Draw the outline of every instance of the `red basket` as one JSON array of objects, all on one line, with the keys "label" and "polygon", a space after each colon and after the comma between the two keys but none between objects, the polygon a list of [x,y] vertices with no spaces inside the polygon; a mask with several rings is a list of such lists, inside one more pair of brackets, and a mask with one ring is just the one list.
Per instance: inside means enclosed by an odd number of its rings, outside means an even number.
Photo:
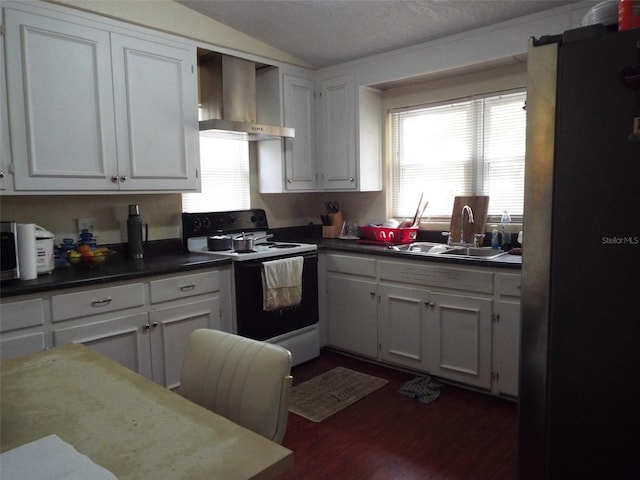
[{"label": "red basket", "polygon": [[391,228],[379,226],[361,226],[360,230],[366,239],[372,240],[384,243],[399,244],[410,243],[416,241],[418,231],[420,227],[395,228]]}]

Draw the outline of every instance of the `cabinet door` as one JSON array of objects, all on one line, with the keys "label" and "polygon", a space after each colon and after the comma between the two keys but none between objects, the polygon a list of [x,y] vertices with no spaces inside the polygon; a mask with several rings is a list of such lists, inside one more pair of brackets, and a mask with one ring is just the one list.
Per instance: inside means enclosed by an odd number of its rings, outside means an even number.
[{"label": "cabinet door", "polygon": [[499,303],[499,316],[494,327],[494,371],[497,381],[498,391],[507,395],[518,396],[519,357],[520,349],[520,302],[517,300],[501,300]]},{"label": "cabinet door", "polygon": [[81,343],[103,355],[152,380],[151,356],[149,336],[151,332],[147,313],[136,314],[114,317],[99,321],[86,320],[80,325],[55,329],[53,333],[55,346],[73,343]]},{"label": "cabinet door", "polygon": [[0,359],[3,360],[44,350],[46,346],[45,335],[45,325],[47,318],[45,303],[42,298],[34,298],[26,300],[17,300],[0,303]]},{"label": "cabinet door", "polygon": [[430,311],[428,333],[426,340],[428,347],[428,371],[440,377],[487,389],[491,388],[491,336],[492,300],[467,296],[439,293],[431,293],[427,299]]},{"label": "cabinet door", "polygon": [[283,78],[284,92],[284,126],[295,128],[295,139],[284,139],[285,155],[285,190],[290,191],[308,191],[317,189],[315,140],[315,130],[314,85],[312,80],[285,74]]},{"label": "cabinet door", "polygon": [[355,353],[377,359],[378,344],[377,331],[377,287],[375,281],[347,277],[329,273],[327,275],[327,297],[326,301],[329,345]]},{"label": "cabinet door", "polygon": [[181,305],[153,310],[149,314],[151,330],[151,349],[153,376],[155,382],[172,389],[178,388],[179,384],[183,362],[190,333],[199,328],[220,329],[220,296],[216,293],[205,300],[194,301]]},{"label": "cabinet door", "polygon": [[180,47],[153,42],[118,34],[112,34],[113,69],[117,133],[119,186],[121,190],[196,190],[198,186],[197,168],[198,148],[196,51],[194,47]]},{"label": "cabinet door", "polygon": [[112,190],[116,188],[109,178],[116,170],[116,151],[109,32],[31,14],[7,9],[5,13],[6,29],[6,59],[10,130],[15,191],[96,190]]},{"label": "cabinet door", "polygon": [[[10,149],[8,115],[8,109],[7,105],[5,68],[0,68],[0,192],[4,193],[8,193],[12,191],[12,176],[9,175],[9,165],[11,156]],[[0,35],[0,65],[5,66],[4,41],[4,35]]]},{"label": "cabinet door", "polygon": [[429,334],[426,316],[429,312],[425,304],[425,300],[430,292],[422,289],[382,284],[379,289],[380,298],[379,317],[380,359],[388,362],[422,370],[426,368],[427,355],[425,337]]},{"label": "cabinet door", "polygon": [[324,80],[322,84],[322,116],[323,120],[322,143],[323,186],[324,190],[357,190],[356,171],[356,151],[354,80],[351,75]]}]

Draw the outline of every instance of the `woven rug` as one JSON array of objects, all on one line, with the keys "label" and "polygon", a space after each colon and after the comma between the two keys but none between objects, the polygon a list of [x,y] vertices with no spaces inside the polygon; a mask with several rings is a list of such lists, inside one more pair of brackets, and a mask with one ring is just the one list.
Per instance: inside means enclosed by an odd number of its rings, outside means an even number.
[{"label": "woven rug", "polygon": [[328,417],[352,404],[388,383],[388,380],[362,373],[342,367],[337,367],[292,388],[289,411],[315,422],[320,422]]}]

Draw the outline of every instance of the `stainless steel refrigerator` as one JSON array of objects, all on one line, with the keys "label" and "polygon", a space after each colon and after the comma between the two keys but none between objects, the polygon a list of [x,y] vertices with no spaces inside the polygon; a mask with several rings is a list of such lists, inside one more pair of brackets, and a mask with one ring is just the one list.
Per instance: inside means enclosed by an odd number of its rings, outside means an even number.
[{"label": "stainless steel refrigerator", "polygon": [[527,142],[525,193],[519,413],[519,480],[563,479],[640,479],[640,29],[612,33],[600,25],[566,32],[562,35],[531,39],[528,57]]}]

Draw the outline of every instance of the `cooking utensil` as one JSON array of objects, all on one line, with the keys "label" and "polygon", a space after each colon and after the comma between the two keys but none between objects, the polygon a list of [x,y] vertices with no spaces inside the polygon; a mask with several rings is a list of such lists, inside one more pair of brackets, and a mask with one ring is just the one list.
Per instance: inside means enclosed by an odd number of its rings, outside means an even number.
[{"label": "cooking utensil", "polygon": [[252,236],[248,237],[244,232],[239,236],[233,238],[233,250],[240,253],[245,252],[249,252],[253,251],[256,240],[259,240],[272,237],[273,234],[261,235],[254,237]]},{"label": "cooking utensil", "polygon": [[207,237],[207,247],[209,251],[218,251],[231,250],[233,246],[233,241],[232,237],[222,234],[212,236]]},{"label": "cooking utensil", "polygon": [[338,202],[336,201],[326,201],[325,204],[326,209],[329,214],[334,213],[336,213],[340,211],[340,206]]},{"label": "cooking utensil", "polygon": [[422,202],[424,196],[424,192],[422,192],[422,193],[419,200],[414,217],[413,218],[412,225],[415,225],[416,223]]},{"label": "cooking utensil", "polygon": [[411,225],[413,226],[417,226],[425,211],[427,207],[429,202],[428,201],[425,201],[424,205],[418,217],[415,219],[413,224]]}]

